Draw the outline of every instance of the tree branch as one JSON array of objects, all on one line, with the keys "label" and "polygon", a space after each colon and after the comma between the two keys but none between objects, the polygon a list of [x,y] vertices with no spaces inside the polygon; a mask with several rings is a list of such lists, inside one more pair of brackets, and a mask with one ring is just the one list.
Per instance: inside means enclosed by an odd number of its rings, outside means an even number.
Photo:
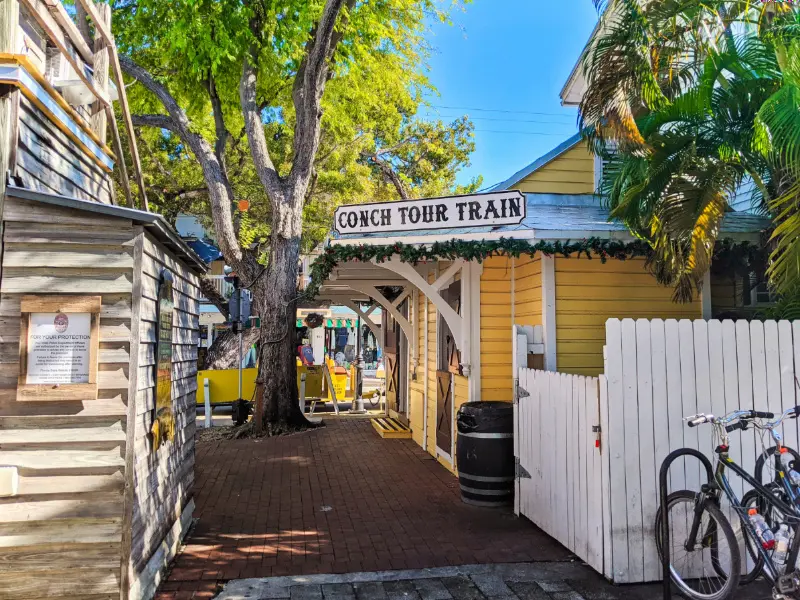
[{"label": "tree branch", "polygon": [[251,154],[259,179],[264,187],[271,202],[276,206],[285,201],[285,196],[280,178],[270,156],[260,110],[257,101],[257,78],[255,69],[252,64],[253,56],[246,56],[243,63],[242,75],[239,88],[240,101]]},{"label": "tree branch", "polygon": [[[330,60],[343,36],[349,13],[353,8],[357,0],[327,0],[321,17],[312,33],[311,39],[307,42],[305,55],[301,63],[295,80],[292,94],[296,115],[296,122],[294,136],[294,154],[291,172],[288,178],[288,184],[294,198],[300,202],[304,198],[311,175],[315,155],[319,144],[321,112],[321,101],[330,68]],[[340,28],[336,30],[337,18],[344,7],[345,11]]]},{"label": "tree branch", "polygon": [[214,150],[218,160],[223,169],[226,170],[225,157],[225,151],[230,134],[225,124],[222,106],[213,77],[209,74],[208,81],[208,90],[215,122],[216,140]]},{"label": "tree branch", "polygon": [[401,178],[397,172],[393,169],[391,164],[380,157],[380,153],[379,152],[369,158],[380,170],[384,176],[396,189],[401,199],[406,200],[411,199]]},{"label": "tree branch", "polygon": [[131,115],[134,126],[139,127],[143,126],[169,130],[178,133],[178,129],[176,125],[168,115],[156,114],[142,114],[140,115]]},{"label": "tree branch", "polygon": [[201,166],[208,189],[217,240],[228,263],[239,272],[253,277],[259,265],[250,256],[242,252],[233,226],[232,213],[233,194],[231,185],[213,149],[207,140],[192,130],[190,121],[187,115],[164,85],[154,79],[150,73],[125,55],[119,57],[123,71],[143,85],[158,98],[175,126],[174,130],[191,149]]},{"label": "tree branch", "polygon": [[214,283],[208,276],[200,277],[200,289],[204,297],[214,304],[223,316],[227,318],[229,310],[229,304],[227,299],[219,293]]}]

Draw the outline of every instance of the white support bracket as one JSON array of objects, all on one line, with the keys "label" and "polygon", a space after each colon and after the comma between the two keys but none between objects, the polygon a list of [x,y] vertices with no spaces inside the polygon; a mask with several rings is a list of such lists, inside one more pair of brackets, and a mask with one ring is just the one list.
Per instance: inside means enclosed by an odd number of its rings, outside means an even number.
[{"label": "white support bracket", "polygon": [[462,351],[462,360],[467,362],[464,366],[467,373],[469,372],[471,356],[464,350],[469,347],[468,329],[464,327],[464,320],[442,297],[438,291],[465,265],[464,259],[457,259],[433,284],[429,283],[408,263],[402,262],[398,259],[394,258],[379,265],[400,275],[420,290],[435,306],[446,322],[457,343],[457,347]]},{"label": "white support bracket", "polygon": [[394,319],[398,323],[405,334],[412,352],[415,352],[416,342],[413,333],[413,329],[410,323],[386,297],[374,286],[363,283],[348,283],[352,289],[365,294],[369,296],[389,312]]}]

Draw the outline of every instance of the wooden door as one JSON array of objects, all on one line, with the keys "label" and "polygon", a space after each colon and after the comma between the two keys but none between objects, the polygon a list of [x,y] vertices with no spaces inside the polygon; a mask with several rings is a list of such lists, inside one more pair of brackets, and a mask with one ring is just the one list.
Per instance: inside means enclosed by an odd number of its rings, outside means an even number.
[{"label": "wooden door", "polygon": [[437,413],[436,436],[436,447],[450,455],[452,448],[452,410],[453,406],[452,387],[452,372],[437,370]]}]

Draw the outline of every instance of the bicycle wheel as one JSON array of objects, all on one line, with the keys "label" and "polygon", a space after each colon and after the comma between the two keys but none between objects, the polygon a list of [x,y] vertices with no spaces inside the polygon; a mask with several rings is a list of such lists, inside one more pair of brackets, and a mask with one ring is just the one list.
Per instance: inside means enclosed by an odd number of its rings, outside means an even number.
[{"label": "bicycle wheel", "polygon": [[[671,579],[683,596],[696,600],[725,600],[731,597],[738,587],[741,570],[741,558],[736,537],[730,524],[719,508],[712,502],[707,502],[704,507],[694,547],[690,549],[686,547],[687,538],[694,518],[696,493],[687,490],[672,492],[667,499],[670,530],[670,567]],[[655,521],[656,543],[659,557],[663,556],[661,533],[662,507],[658,508]]]},{"label": "bicycle wheel", "polygon": [[[773,446],[764,451],[757,459],[754,471],[754,476],[757,481],[763,485],[766,485],[772,482],[779,482],[775,461],[780,459],[776,456],[777,448]],[[792,448],[785,446],[793,458],[795,465],[800,466],[800,454]],[[764,476],[766,471],[766,481]]]}]

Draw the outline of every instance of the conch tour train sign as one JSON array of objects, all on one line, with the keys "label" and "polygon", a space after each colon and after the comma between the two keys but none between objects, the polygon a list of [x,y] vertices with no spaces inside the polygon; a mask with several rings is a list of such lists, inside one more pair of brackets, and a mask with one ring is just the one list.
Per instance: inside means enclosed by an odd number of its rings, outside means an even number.
[{"label": "conch tour train sign", "polygon": [[335,214],[335,231],[340,234],[357,234],[487,226],[512,225],[521,223],[526,218],[526,204],[524,195],[518,191],[478,194],[416,200],[339,206]]}]

